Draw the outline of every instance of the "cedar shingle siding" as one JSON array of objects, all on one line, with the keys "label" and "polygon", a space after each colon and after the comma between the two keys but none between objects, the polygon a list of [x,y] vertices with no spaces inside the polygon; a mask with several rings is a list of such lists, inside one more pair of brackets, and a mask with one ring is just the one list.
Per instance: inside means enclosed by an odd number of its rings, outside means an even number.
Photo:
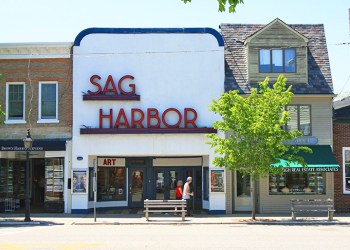
[{"label": "cedar shingle siding", "polygon": [[[261,40],[266,42],[265,46],[272,45],[288,46],[282,40],[289,36],[290,47],[304,43],[295,34],[300,34],[301,37],[305,37],[308,41],[305,50],[307,54],[307,70],[303,69],[301,76],[297,76],[293,73],[284,73],[285,76],[291,80],[286,82],[293,85],[292,91],[296,94],[333,94],[333,86],[327,48],[324,28],[322,24],[317,24],[313,25],[307,24],[295,24],[287,26],[296,32],[294,35],[291,30],[283,29],[282,27],[271,29],[266,29],[262,34],[258,34],[254,42],[256,46],[259,35]],[[268,25],[251,24],[221,24],[220,26],[222,35],[225,43],[225,91],[234,90],[239,90],[239,93],[246,94],[250,94],[250,88],[256,86],[258,78],[255,76],[248,82],[248,65],[253,63],[251,58],[247,58],[250,51],[246,51],[250,44],[245,44],[248,38],[253,36]],[[301,45],[297,51],[297,64],[303,64],[301,57],[303,52],[303,48]],[[271,84],[278,74],[264,73],[259,81],[264,80],[265,75],[269,74]],[[278,18],[271,23],[273,26],[277,20],[282,23]],[[302,75],[307,72],[307,76],[304,80]],[[265,35],[269,34],[269,40]]]}]

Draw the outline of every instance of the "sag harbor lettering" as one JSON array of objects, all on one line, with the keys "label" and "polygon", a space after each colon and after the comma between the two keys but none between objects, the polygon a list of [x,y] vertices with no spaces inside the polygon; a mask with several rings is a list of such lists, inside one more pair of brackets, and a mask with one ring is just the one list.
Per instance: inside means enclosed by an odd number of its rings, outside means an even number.
[{"label": "sag harbor lettering", "polygon": [[[122,107],[118,112],[116,119],[114,121],[113,108],[106,112],[104,112],[101,108],[99,114],[99,127],[103,129],[103,120],[109,120],[109,128],[145,128],[145,122],[147,128],[159,128],[163,126],[167,128],[175,128],[180,127],[182,121],[185,128],[191,128],[189,127],[197,128],[196,122],[197,116],[197,112],[192,108],[184,108],[183,115],[181,113],[178,109],[174,108],[170,108],[166,109],[162,114],[155,108],[148,108],[146,112],[140,109],[135,108],[131,109],[131,114],[129,118],[127,116],[124,109]],[[176,113],[177,117],[177,121],[173,124],[168,124],[166,117],[172,113]]]},{"label": "sag harbor lettering", "polygon": [[87,90],[88,94],[92,95],[96,95],[109,93],[118,95],[117,94],[119,89],[119,93],[125,95],[134,95],[136,92],[136,85],[132,83],[129,86],[131,90],[130,91],[126,91],[123,87],[123,82],[128,79],[132,80],[135,78],[134,77],[130,75],[126,75],[120,78],[116,87],[113,77],[110,74],[107,78],[104,87],[102,91],[102,87],[98,81],[102,79],[99,75],[94,75],[90,77],[90,83],[98,88],[97,89],[96,91]]},{"label": "sag harbor lettering", "polygon": [[[198,116],[196,110],[192,108],[184,108],[182,112],[175,108],[168,108],[162,113],[156,108],[148,108],[145,111],[138,108],[131,108],[129,118],[124,109],[120,108],[117,112],[117,116],[113,109],[106,110],[100,109],[99,112],[99,128],[103,128],[103,123],[107,121],[109,125],[109,128],[159,128],[163,127],[168,128],[177,128],[181,126],[185,128],[197,128],[196,121]],[[130,82],[136,78],[130,75],[125,75],[119,79],[116,86],[113,76],[109,74],[105,82],[103,89],[101,83],[101,76],[97,75],[90,76],[90,83],[97,88],[95,91],[87,90],[88,95],[136,95],[136,85]],[[170,125],[166,118],[171,116],[174,120],[174,116],[176,121],[171,124]],[[128,87],[124,86],[129,82]],[[129,91],[125,89],[129,87]]]}]

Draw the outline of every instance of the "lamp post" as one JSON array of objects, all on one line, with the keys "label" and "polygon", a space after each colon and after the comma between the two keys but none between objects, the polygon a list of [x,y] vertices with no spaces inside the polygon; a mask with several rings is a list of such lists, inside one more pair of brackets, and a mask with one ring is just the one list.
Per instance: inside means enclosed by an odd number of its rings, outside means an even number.
[{"label": "lamp post", "polygon": [[23,139],[24,147],[26,151],[26,161],[25,180],[26,185],[25,192],[25,217],[24,221],[28,222],[31,221],[30,214],[30,194],[29,175],[30,166],[29,161],[29,151],[31,150],[33,142],[33,140],[31,137],[30,133],[30,129],[27,129],[27,134],[26,138]]}]

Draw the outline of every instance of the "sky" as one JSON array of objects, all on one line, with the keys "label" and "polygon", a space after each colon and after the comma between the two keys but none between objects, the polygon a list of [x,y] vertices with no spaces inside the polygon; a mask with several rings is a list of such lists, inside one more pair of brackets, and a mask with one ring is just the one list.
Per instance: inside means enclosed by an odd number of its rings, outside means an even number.
[{"label": "sky", "polygon": [[267,24],[278,17],[287,24],[324,24],[334,86],[334,92],[340,96],[350,95],[350,35],[349,18],[350,0],[268,0],[244,0],[244,4],[238,6],[235,13],[224,13],[218,12],[218,4],[216,0],[194,0],[190,3],[185,4],[180,0],[29,0],[0,0],[0,22],[1,26],[0,43],[55,42],[73,42],[78,33],[84,29],[93,27],[114,28],[159,28],[208,27],[218,30],[220,23]]}]

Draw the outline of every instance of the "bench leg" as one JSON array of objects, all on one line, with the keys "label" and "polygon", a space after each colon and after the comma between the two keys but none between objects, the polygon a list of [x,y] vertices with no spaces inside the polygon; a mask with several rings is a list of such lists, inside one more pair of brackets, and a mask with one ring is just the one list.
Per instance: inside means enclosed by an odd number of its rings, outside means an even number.
[{"label": "bench leg", "polygon": [[145,213],[146,219],[146,221],[149,221],[149,214],[147,210]]},{"label": "bench leg", "polygon": [[187,212],[182,211],[182,221],[185,221],[185,213]]},{"label": "bench leg", "polygon": [[296,220],[296,215],[294,210],[292,210],[292,220]]}]

